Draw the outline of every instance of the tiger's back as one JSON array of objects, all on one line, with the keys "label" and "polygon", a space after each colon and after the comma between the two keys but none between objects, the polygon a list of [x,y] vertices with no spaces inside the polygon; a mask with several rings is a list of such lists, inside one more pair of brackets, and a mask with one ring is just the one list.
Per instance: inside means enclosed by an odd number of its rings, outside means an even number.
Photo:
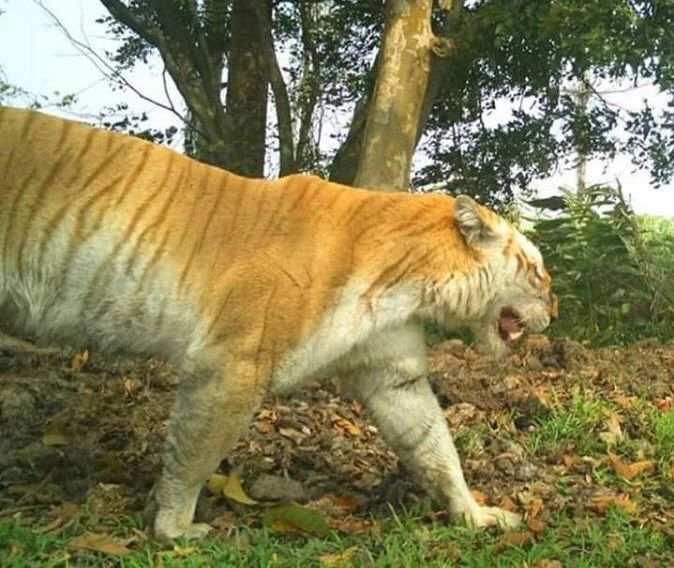
[{"label": "tiger's back", "polygon": [[390,196],[334,185],[310,176],[296,175],[274,181],[243,178],[141,140],[30,111],[0,108],[0,199],[4,205],[0,210],[0,308],[6,328],[35,338],[78,345],[94,343],[102,349],[168,355],[180,361],[226,336],[277,358],[312,334],[357,266],[367,272],[380,270],[371,252],[356,250],[354,241],[373,225],[372,220],[388,202],[407,208],[405,196]]},{"label": "tiger's back", "polygon": [[212,274],[229,271],[247,255],[244,244],[255,247],[253,214],[241,209],[242,202],[265,203],[258,194],[266,190],[267,182],[248,180],[195,161],[147,142],[32,112],[4,108],[0,110],[0,203],[0,311],[3,321],[16,331],[48,340],[97,343],[104,348],[177,355],[205,340],[204,304],[211,285],[218,285]]}]

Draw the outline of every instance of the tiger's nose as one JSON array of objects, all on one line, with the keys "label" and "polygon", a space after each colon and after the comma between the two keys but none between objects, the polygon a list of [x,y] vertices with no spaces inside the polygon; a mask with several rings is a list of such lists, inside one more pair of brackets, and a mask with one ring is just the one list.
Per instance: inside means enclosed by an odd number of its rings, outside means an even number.
[{"label": "tiger's nose", "polygon": [[550,319],[553,320],[559,318],[559,304],[558,297],[554,294],[550,292],[549,311]]}]

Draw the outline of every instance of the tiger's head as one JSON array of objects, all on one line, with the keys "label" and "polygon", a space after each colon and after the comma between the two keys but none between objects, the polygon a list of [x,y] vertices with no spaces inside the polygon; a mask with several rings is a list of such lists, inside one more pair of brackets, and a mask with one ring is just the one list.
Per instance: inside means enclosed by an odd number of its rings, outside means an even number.
[{"label": "tiger's head", "polygon": [[558,300],[551,290],[551,277],[545,268],[541,254],[533,243],[504,219],[466,196],[458,196],[454,202],[454,216],[457,227],[471,255],[478,260],[478,269],[472,272],[474,281],[479,289],[485,288],[484,293],[478,295],[479,309],[472,312],[465,322],[472,330],[480,344],[495,356],[502,356],[527,331],[542,332],[558,314]]}]

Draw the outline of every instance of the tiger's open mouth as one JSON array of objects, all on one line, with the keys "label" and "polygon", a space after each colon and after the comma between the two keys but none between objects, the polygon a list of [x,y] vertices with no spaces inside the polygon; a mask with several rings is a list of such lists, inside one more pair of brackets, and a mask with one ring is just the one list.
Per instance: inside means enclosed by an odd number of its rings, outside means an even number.
[{"label": "tiger's open mouth", "polygon": [[519,339],[523,334],[524,326],[517,311],[510,307],[506,307],[501,310],[498,322],[498,329],[500,338],[506,343],[509,344],[513,343]]}]

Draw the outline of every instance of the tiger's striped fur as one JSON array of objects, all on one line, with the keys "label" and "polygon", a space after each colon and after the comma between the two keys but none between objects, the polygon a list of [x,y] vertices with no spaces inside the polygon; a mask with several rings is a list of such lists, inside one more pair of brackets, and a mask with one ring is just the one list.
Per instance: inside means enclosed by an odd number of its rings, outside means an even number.
[{"label": "tiger's striped fur", "polygon": [[[468,491],[450,435],[426,379],[425,347],[419,321],[432,318],[450,326],[469,325],[496,355],[505,351],[513,329],[521,325],[540,332],[557,310],[548,275],[536,247],[501,218],[466,197],[371,192],[330,183],[311,176],[295,175],[273,181],[245,179],[149,143],[30,111],[0,108],[0,322],[5,329],[42,340],[152,356],[167,356],[182,366],[184,373],[168,435],[163,471],[153,494],[158,508],[154,528],[159,537],[202,536],[209,527],[191,522],[199,489],[245,428],[265,392],[294,390],[319,373],[338,371],[367,406],[385,436],[435,497],[476,526],[517,523],[513,513],[479,506]],[[500,328],[505,308],[518,315],[507,331]]]}]

